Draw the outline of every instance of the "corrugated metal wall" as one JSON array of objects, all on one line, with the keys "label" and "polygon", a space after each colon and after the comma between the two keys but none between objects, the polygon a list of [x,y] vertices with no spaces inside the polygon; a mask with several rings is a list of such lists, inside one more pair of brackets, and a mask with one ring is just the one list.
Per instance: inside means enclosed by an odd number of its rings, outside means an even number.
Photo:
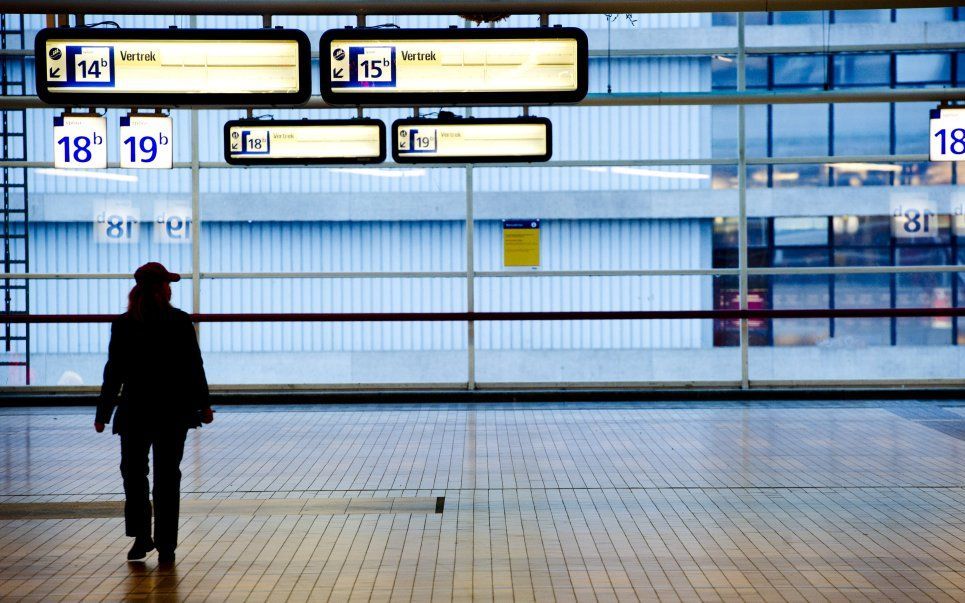
[{"label": "corrugated metal wall", "polygon": [[[215,223],[205,226],[202,254],[221,272],[465,271],[464,223],[423,221],[413,222],[258,223],[250,225]],[[202,312],[376,312],[463,311],[466,307],[466,281],[462,278],[333,278],[325,279],[239,279],[202,281]],[[640,220],[632,221],[545,221],[541,227],[542,267],[548,270],[682,268],[706,267],[710,252],[709,223],[696,220]],[[475,305],[478,310],[659,309],[693,309],[710,307],[709,277],[488,277],[475,280]],[[292,351],[449,350],[466,348],[464,324],[415,324],[366,325],[224,325],[203,331],[202,344],[207,351]],[[136,245],[96,244],[89,223],[39,223],[32,226],[32,250],[37,272],[129,272],[148,259],[161,260],[173,270],[190,271],[189,245],[153,245],[145,231]],[[491,325],[478,343],[480,349],[550,348],[561,341],[578,348],[701,347],[703,339],[697,326],[677,321],[669,328],[642,325],[553,323],[525,325]],[[111,280],[50,280],[31,283],[31,306],[34,313],[113,313],[122,311],[130,282]],[[98,326],[45,327],[33,343],[35,353],[105,352],[106,342]],[[501,224],[479,221],[474,234],[477,271],[500,271],[502,263]],[[177,306],[191,309],[191,283],[175,284]]]}]

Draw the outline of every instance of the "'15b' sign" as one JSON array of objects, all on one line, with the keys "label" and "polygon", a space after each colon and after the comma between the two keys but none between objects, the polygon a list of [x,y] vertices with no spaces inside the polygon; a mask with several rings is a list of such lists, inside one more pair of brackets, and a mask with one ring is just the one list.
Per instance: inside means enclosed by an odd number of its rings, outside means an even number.
[{"label": "'15b' sign", "polygon": [[338,104],[419,103],[429,105],[477,104],[518,102],[525,104],[578,102],[586,96],[588,87],[587,36],[580,28],[548,28],[375,30],[361,29],[329,30],[322,35],[320,47],[321,93],[327,103]]}]

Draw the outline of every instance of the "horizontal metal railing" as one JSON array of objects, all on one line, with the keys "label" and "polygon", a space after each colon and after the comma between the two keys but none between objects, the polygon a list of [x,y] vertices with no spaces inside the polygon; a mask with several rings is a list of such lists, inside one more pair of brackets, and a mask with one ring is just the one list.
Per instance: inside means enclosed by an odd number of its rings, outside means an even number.
[{"label": "horizontal metal railing", "polygon": [[[753,309],[603,311],[505,311],[370,313],[199,313],[190,315],[192,320],[199,323],[252,322],[474,322],[499,321],[614,320],[707,319],[727,320],[752,319],[774,319],[869,318],[958,317],[965,316],[965,307],[919,308]],[[0,323],[54,324],[107,323],[118,319],[117,314],[30,314],[0,313]]]},{"label": "horizontal metal railing", "polygon": [[[565,106],[644,106],[802,104],[894,102],[957,102],[965,98],[965,88],[959,87],[941,88],[883,88],[787,91],[737,91],[590,93],[581,101]],[[0,110],[57,108],[62,105],[47,105],[36,96],[0,96]],[[313,96],[305,104],[298,106],[280,107],[295,109],[352,109],[343,105],[330,105],[319,96]],[[221,105],[217,106],[184,104],[177,109],[211,110],[259,108],[272,107],[272,105]],[[388,101],[384,103],[370,103],[365,106],[375,108],[413,108],[417,105]],[[132,108],[132,103],[99,103],[98,107]],[[521,106],[516,103],[489,103],[488,106]],[[472,103],[447,103],[446,106],[472,106]],[[158,108],[158,102],[148,105],[133,105],[139,107]],[[160,107],[172,107],[161,103]]]}]

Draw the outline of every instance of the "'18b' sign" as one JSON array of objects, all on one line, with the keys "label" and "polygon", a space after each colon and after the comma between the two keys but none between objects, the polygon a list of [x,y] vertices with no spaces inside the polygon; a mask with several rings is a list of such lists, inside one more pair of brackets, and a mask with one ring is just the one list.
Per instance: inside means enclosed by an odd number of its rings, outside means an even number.
[{"label": "'18b' sign", "polygon": [[931,111],[930,128],[930,161],[965,161],[965,107],[941,107]]}]

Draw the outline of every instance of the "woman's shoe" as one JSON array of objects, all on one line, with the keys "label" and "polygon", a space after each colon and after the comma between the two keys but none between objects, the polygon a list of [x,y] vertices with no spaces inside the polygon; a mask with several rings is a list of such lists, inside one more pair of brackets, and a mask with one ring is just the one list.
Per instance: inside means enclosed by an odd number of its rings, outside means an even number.
[{"label": "woman's shoe", "polygon": [[147,553],[155,548],[153,540],[149,537],[137,537],[127,555],[127,559],[131,561],[145,558]]}]

